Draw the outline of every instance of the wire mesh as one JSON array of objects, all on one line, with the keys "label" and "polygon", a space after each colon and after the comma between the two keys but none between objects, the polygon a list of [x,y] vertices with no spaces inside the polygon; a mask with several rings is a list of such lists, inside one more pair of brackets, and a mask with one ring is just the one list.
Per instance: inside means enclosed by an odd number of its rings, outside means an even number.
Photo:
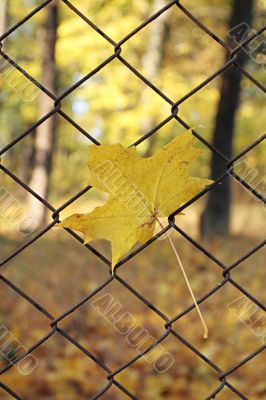
[{"label": "wire mesh", "polygon": [[[92,399],[99,399],[114,386],[129,398],[134,399],[139,399],[116,379],[117,375],[126,369],[160,343],[170,336],[174,338],[189,351],[197,355],[202,362],[208,364],[214,371],[217,376],[217,389],[207,396],[206,400],[213,399],[226,388],[233,392],[238,398],[247,399],[245,395],[230,383],[228,379],[233,372],[252,360],[265,349],[265,343],[239,362],[235,363],[227,370],[222,370],[176,330],[172,325],[194,309],[194,304],[188,307],[174,317],[170,319],[161,311],[119,275],[119,268],[129,260],[134,257],[170,229],[174,229],[190,243],[221,268],[221,282],[203,295],[197,302],[201,304],[226,285],[231,285],[265,312],[265,307],[262,303],[231,277],[230,272],[239,266],[242,262],[250,257],[265,245],[265,240],[262,241],[232,264],[228,265],[222,262],[187,233],[175,224],[175,216],[190,205],[194,203],[217,185],[229,177],[236,180],[265,204],[265,197],[234,171],[234,164],[255,147],[265,140],[265,134],[232,159],[228,158],[193,129],[193,135],[219,157],[223,159],[227,171],[211,185],[174,212],[168,219],[168,225],[149,241],[132,252],[117,264],[113,276],[110,270],[110,261],[90,244],[86,245],[87,249],[96,255],[110,271],[110,277],[102,284],[90,293],[78,303],[57,317],[54,316],[25,292],[19,288],[11,281],[1,274],[0,278],[2,282],[31,304],[41,313],[50,320],[50,332],[17,358],[11,362],[0,371],[0,376],[48,340],[56,333],[60,334],[81,352],[99,366],[106,373],[106,386],[93,396]],[[0,150],[0,157],[29,135],[33,133],[35,129],[55,114],[59,114],[94,144],[100,144],[94,137],[80,126],[66,113],[61,108],[61,102],[82,84],[90,79],[102,69],[107,67],[112,60],[117,59],[136,76],[169,104],[169,116],[131,145],[137,146],[153,135],[169,122],[175,120],[187,129],[191,128],[179,115],[179,106],[214,79],[230,67],[237,68],[255,85],[265,93],[265,87],[258,81],[238,63],[238,53],[257,36],[262,34],[266,28],[264,26],[246,38],[234,48],[230,48],[226,43],[200,21],[185,7],[177,0],[172,0],[118,42],[113,40],[68,0],[61,0],[68,8],[113,46],[114,53],[94,69],[58,97],[51,92],[34,78],[4,51],[3,40],[5,39],[53,1],[47,0],[5,32],[0,38],[0,55],[11,65],[19,71],[37,87],[54,101],[54,109]],[[185,14],[193,25],[195,24],[228,52],[228,58],[224,65],[200,84],[184,96],[176,101],[169,98],[157,87],[128,62],[123,56],[123,45],[144,28],[158,18],[169,9],[176,6],[176,11]],[[165,332],[153,343],[140,353],[116,370],[112,370],[97,356],[85,348],[59,325],[61,321],[106,288],[114,279],[134,295],[150,309],[157,314],[165,328]],[[34,236],[13,251],[0,265],[2,267],[36,241],[48,233],[60,220],[60,212],[86,193],[91,187],[85,188],[56,209],[45,199],[41,197],[19,178],[9,169],[0,162],[0,169],[46,207],[52,214],[53,222],[49,224]],[[0,387],[13,398],[22,400],[21,396],[0,381]],[[83,239],[70,229],[65,230],[83,245]]]}]

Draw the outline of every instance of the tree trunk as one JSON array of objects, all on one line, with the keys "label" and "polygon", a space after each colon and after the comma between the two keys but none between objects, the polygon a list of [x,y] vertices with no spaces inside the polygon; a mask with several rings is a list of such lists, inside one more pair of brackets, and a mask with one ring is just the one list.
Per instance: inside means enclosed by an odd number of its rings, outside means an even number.
[{"label": "tree trunk", "polygon": [[[233,138],[236,114],[239,102],[241,87],[241,74],[240,70],[232,66],[223,73],[221,85],[220,99],[218,105],[212,143],[215,147],[223,153],[226,157],[231,158],[233,151]],[[221,185],[217,185],[215,189],[211,190],[208,196],[206,208],[201,217],[201,224],[200,228],[202,237],[208,240],[225,236],[229,233],[230,219],[231,191],[230,180],[228,177]],[[253,0],[233,0],[232,11],[229,23],[229,30],[234,32],[233,28],[241,24],[245,23],[250,27],[252,21],[253,7]],[[215,180],[225,172],[225,164],[223,160],[213,153],[211,161],[211,179]],[[238,63],[243,67],[248,56],[242,50],[238,57]],[[237,46],[237,34],[235,40],[231,39],[227,41],[231,47]],[[244,39],[242,34],[242,40]]]},{"label": "tree trunk", "polygon": [[[8,17],[8,13],[7,0],[0,0],[0,35],[2,35],[5,33],[7,22]],[[1,57],[0,62],[1,60],[0,67],[0,72],[1,74],[3,70],[4,72],[4,68],[3,65],[7,65],[6,64],[5,60]],[[2,113],[3,111],[3,96],[1,96],[0,99],[0,107]],[[2,140],[0,140],[0,146],[2,146]],[[4,64],[1,63],[5,62],[4,63]]]},{"label": "tree trunk", "polygon": [[0,5],[0,35],[2,35],[5,31],[6,27],[7,11],[7,0],[1,0]]},{"label": "tree trunk", "polygon": [[[150,25],[149,38],[147,44],[147,49],[143,57],[142,62],[142,67],[145,72],[144,75],[152,82],[157,78],[160,72],[162,64],[164,57],[164,49],[166,41],[167,33],[167,24],[168,14],[169,13],[165,12],[154,22]],[[141,131],[146,134],[155,124],[155,122],[151,116],[146,115],[142,118],[141,123]],[[154,0],[151,14],[153,14],[160,9],[165,6],[166,2],[165,0]],[[152,154],[155,144],[156,134],[150,137],[149,141],[149,145],[146,151],[145,155],[148,156]],[[145,87],[142,91],[140,102],[143,108],[147,103],[147,95],[146,84]]]},{"label": "tree trunk", "polygon": [[[36,130],[34,148],[34,157],[32,174],[29,185],[33,190],[43,198],[47,199],[50,187],[50,180],[52,164],[52,158],[55,144],[56,122],[56,116],[52,116]],[[57,2],[52,2],[46,9],[46,15],[41,30],[41,35],[40,39],[42,55],[42,84],[49,89],[52,93],[56,93],[56,85],[57,77],[55,61],[55,50],[57,34],[58,18],[58,6]],[[46,208],[30,194],[27,201],[28,205],[28,214],[34,216],[39,226],[46,222]],[[46,95],[42,93],[39,98],[39,109],[40,117],[48,113],[51,109],[51,101]]]}]

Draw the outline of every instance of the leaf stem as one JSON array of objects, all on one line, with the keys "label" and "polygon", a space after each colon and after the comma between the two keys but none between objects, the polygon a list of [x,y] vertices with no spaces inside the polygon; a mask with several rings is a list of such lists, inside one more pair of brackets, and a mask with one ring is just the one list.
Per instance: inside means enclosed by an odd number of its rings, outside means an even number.
[{"label": "leaf stem", "polygon": [[[203,326],[204,330],[204,339],[208,339],[209,336],[207,324],[206,323],[200,309],[194,294],[188,278],[184,267],[180,257],[171,238],[168,233],[169,232],[165,232],[165,234],[172,248],[178,263],[180,267],[186,283],[188,287],[189,291],[194,302],[195,307],[197,311]],[[160,221],[157,217],[155,217],[157,222],[158,222],[162,229],[164,228]]]}]

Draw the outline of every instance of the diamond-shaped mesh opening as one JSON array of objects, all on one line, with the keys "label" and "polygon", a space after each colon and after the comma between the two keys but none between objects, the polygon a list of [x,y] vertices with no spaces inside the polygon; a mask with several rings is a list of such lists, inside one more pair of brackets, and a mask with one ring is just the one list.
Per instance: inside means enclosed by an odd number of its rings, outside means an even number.
[{"label": "diamond-shaped mesh opening", "polygon": [[102,143],[109,144],[118,142],[126,146],[139,139],[141,135],[145,134],[148,128],[145,126],[153,127],[169,116],[170,106],[150,88],[145,85],[124,65],[115,58],[107,65],[84,83],[62,101],[62,110],[66,112],[70,117],[97,140]]},{"label": "diamond-shaped mesh opening", "polygon": [[[89,349],[100,356],[104,356],[108,362],[108,366],[112,369],[119,368],[137,355],[142,351],[146,349],[164,333],[164,327],[160,322],[160,317],[155,314],[152,310],[147,309],[146,305],[138,299],[124,287],[117,282],[113,281],[107,285],[84,304],[75,313],[65,318],[60,324],[64,330],[81,343],[84,347]],[[81,330],[79,321],[87,321]],[[119,343],[119,352],[117,347],[114,343]],[[86,334],[89,330],[90,335]]]},{"label": "diamond-shaped mesh opening", "polygon": [[[239,362],[258,348],[261,344],[261,340],[240,318],[244,318],[245,314],[251,301],[240,293],[230,284],[228,283],[215,293],[207,300],[202,304],[202,308],[207,316],[208,323],[211,327],[211,333],[213,341],[206,342],[201,340],[201,332],[195,332],[193,326],[196,322],[197,318],[195,310],[191,311],[186,315],[177,320],[173,325],[177,332],[181,334],[191,343],[205,355],[219,366],[221,369],[225,370],[232,367],[232,361],[230,355],[233,347],[234,349],[234,363]],[[246,347],[242,346],[242,342],[247,343]]]},{"label": "diamond-shaped mesh opening", "polygon": [[[242,151],[252,144],[252,139],[249,132],[256,132],[256,139],[260,139],[264,135],[265,117],[263,113],[257,115],[255,111],[258,107],[262,107],[265,94],[263,90],[252,82],[242,73],[241,88],[241,95],[240,104],[236,115],[234,139],[233,155],[236,156]],[[222,77],[225,72],[223,72],[199,91],[180,105],[180,109],[179,116],[191,126],[197,126],[197,131],[205,139],[210,141],[213,130],[217,106],[219,99],[219,91]],[[262,159],[262,155],[266,153],[261,146],[263,146],[263,141],[260,146],[256,146],[252,152],[256,154],[257,162]],[[229,67],[232,71],[235,67]]]},{"label": "diamond-shaped mesh opening", "polygon": [[[122,45],[123,53],[123,57],[134,66],[147,78],[171,98],[178,99],[185,95],[204,81],[206,77],[212,75],[219,67],[222,63],[223,59],[223,48],[203,31],[201,28],[188,19],[186,15],[173,7],[157,18],[154,22],[143,29]],[[163,37],[164,45],[164,60],[160,60],[158,55],[156,59],[156,50],[158,53],[158,44],[155,35],[159,34]],[[148,57],[141,61],[139,48],[143,46],[143,42],[146,43],[146,47],[151,49]],[[159,75],[155,73],[156,66],[152,67],[153,58],[158,64],[160,61],[161,72]],[[186,27],[190,26],[190,34],[188,37]],[[168,25],[174,26],[175,29],[167,30]],[[190,68],[183,68],[189,62]],[[200,63],[202,59],[206,59],[204,63]],[[169,59],[168,63],[164,62],[165,59]]]},{"label": "diamond-shaped mesh opening", "polygon": [[[168,316],[172,317],[186,308],[191,305],[191,298],[180,270],[176,263],[174,255],[170,248],[169,243],[165,236],[160,238],[162,239],[155,242],[121,267],[118,274],[119,276],[137,290],[148,300]],[[200,297],[204,295],[217,284],[220,283],[221,278],[219,269],[215,263],[199,251],[191,251],[191,246],[187,240],[172,229],[169,233],[177,249],[188,274],[190,282],[197,297]],[[142,280],[148,282],[152,282],[152,285],[141,285]]]},{"label": "diamond-shaped mesh opening", "polygon": [[[191,352],[187,353],[182,351],[182,344],[178,343],[174,337],[168,336],[160,345],[159,350],[152,350],[125,370],[118,374],[117,378],[122,384],[127,385],[138,396],[143,396],[148,399],[159,398],[171,399],[171,396],[178,396],[181,394],[187,398],[195,399],[198,398],[206,398],[210,391],[215,389],[216,385],[216,375],[212,368],[206,364],[201,363],[197,356]],[[145,380],[140,379],[142,374],[146,377]],[[190,384],[186,385],[189,380]]]},{"label": "diamond-shaped mesh opening", "polygon": [[[240,390],[244,392],[247,397],[257,399],[265,397],[266,393],[265,379],[261,373],[261,366],[265,364],[266,361],[265,356],[265,352],[259,352],[256,358],[252,359],[246,363],[241,367],[229,375],[228,380]],[[246,386],[243,382],[243,376],[249,375],[252,380],[252,385]]]},{"label": "diamond-shaped mesh opening", "polygon": [[[60,398],[61,395],[62,385],[66,384],[67,391],[64,395],[67,400],[78,396],[91,397],[105,385],[105,375],[100,367],[97,366],[93,360],[88,360],[86,355],[59,333],[55,333],[46,341],[30,354],[32,358],[32,364],[27,366],[26,362],[20,361],[12,366],[3,376],[2,383],[7,384],[15,381],[14,389],[23,397],[27,397],[34,398],[54,395]],[[53,353],[53,360],[47,359],[47,353]],[[77,373],[73,374],[73,367]]]},{"label": "diamond-shaped mesh opening", "polygon": [[[66,232],[58,229],[57,231],[50,231],[36,242],[26,249],[15,258],[11,259],[7,265],[3,269],[2,274],[13,282],[19,287],[24,290],[37,301],[44,305],[48,310],[57,315],[59,315],[82,298],[86,296],[104,282],[108,277],[108,270],[102,267],[101,261],[91,253],[87,251],[86,247],[83,247]],[[46,249],[55,239],[58,244],[57,251],[52,253],[49,257],[46,254]],[[69,254],[66,261],[60,257],[67,247]],[[79,286],[72,285],[73,280],[81,282]],[[15,307],[12,313],[16,314]]]},{"label": "diamond-shaped mesh opening", "polygon": [[[176,218],[176,225],[183,232],[180,234],[186,233],[206,250],[211,252],[220,262],[232,264],[239,263],[242,256],[247,254],[257,247],[263,247],[265,235],[265,229],[264,218],[265,212],[264,207],[260,200],[238,181],[231,177],[226,177],[219,187],[229,182],[232,189],[232,199],[231,236],[213,241],[204,241],[204,239],[198,237],[198,232],[201,222],[199,217],[206,204],[207,196],[203,197],[188,207],[185,212],[189,216],[187,219],[180,216]],[[242,201],[247,203],[249,207],[248,215],[243,208]],[[261,257],[260,263],[263,264],[263,257]],[[220,190],[217,186],[213,191]],[[257,267],[257,263],[252,264]]]},{"label": "diamond-shaped mesh opening", "polygon": [[[59,8],[60,26],[58,32],[58,36],[57,40],[61,42],[60,49],[56,54],[57,62],[60,71],[61,80],[65,86],[59,81],[61,90],[62,91],[76,82],[96,67],[108,57],[112,54],[112,47],[95,30],[91,28],[78,16],[69,9],[64,2],[59,2]],[[45,7],[44,7],[9,36],[3,48],[4,51],[32,75],[36,79],[42,83],[41,70],[42,57],[41,56],[41,49],[39,45],[41,38],[41,34],[38,28],[43,22],[45,15]],[[82,49],[82,55],[86,54],[91,55],[88,57],[81,57],[78,60],[77,51]],[[18,13],[19,14],[24,14],[26,8],[23,6]],[[67,26],[71,26],[72,30],[71,35]],[[92,50],[93,45],[94,53]]]}]

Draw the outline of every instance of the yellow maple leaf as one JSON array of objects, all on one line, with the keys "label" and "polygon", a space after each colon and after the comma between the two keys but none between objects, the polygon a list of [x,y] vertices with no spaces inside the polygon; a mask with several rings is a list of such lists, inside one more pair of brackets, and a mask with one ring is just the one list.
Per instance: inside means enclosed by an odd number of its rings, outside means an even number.
[{"label": "yellow maple leaf", "polygon": [[212,181],[190,176],[188,166],[201,152],[193,147],[194,136],[190,130],[178,136],[151,157],[143,158],[138,155],[135,147],[125,149],[121,144],[95,146],[91,145],[88,164],[89,170],[89,184],[109,194],[109,198],[105,205],[95,208],[92,212],[85,214],[74,214],[57,225],[62,227],[69,228],[82,232],[85,236],[83,243],[87,243],[94,239],[105,239],[111,242],[112,248],[112,263],[113,269],[116,264],[137,242],[144,243],[153,236],[156,223],[161,217],[167,217],[179,207],[190,199]]}]

